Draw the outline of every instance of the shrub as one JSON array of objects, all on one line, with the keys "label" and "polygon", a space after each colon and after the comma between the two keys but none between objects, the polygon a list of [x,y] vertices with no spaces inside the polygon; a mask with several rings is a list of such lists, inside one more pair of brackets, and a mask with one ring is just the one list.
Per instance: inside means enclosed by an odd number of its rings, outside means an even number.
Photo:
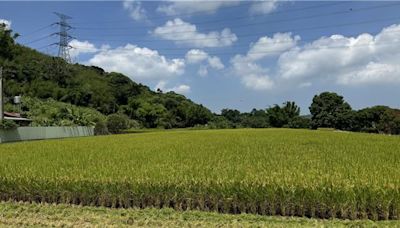
[{"label": "shrub", "polygon": [[212,121],[210,121],[208,125],[210,129],[223,129],[232,128],[236,128],[236,125],[233,125],[228,119],[223,116],[215,116]]},{"label": "shrub", "polygon": [[0,129],[4,130],[8,130],[17,128],[18,126],[14,121],[10,120],[9,120],[3,119],[5,120],[0,121]]},{"label": "shrub", "polygon": [[105,135],[109,134],[108,128],[107,127],[107,123],[103,121],[100,121],[96,123],[94,130],[94,134],[97,135]]},{"label": "shrub", "polygon": [[125,130],[129,128],[129,119],[126,115],[120,114],[112,114],[107,117],[107,125],[106,123],[109,132],[114,134],[121,133],[122,130]]},{"label": "shrub", "polygon": [[127,127],[130,129],[138,129],[142,128],[141,124],[136,120],[129,119],[128,122],[129,126]]},{"label": "shrub", "polygon": [[299,117],[294,117],[293,119],[289,121],[288,126],[290,128],[303,128],[305,129],[310,128],[310,124],[311,120],[309,118],[303,117],[297,116]]}]

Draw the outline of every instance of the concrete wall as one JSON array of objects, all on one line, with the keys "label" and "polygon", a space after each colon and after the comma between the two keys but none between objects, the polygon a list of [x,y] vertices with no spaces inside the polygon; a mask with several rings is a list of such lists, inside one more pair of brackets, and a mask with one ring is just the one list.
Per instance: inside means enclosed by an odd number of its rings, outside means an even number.
[{"label": "concrete wall", "polygon": [[90,136],[94,136],[94,127],[87,127],[79,126],[77,127],[20,127],[16,129],[10,130],[0,130],[0,143],[5,142],[9,142],[31,140],[47,139],[62,138],[75,137]]}]

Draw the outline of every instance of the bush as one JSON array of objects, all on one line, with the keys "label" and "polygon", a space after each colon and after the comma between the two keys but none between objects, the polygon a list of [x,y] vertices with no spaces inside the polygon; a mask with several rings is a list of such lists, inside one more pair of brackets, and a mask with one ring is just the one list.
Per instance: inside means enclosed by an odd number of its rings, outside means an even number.
[{"label": "bush", "polygon": [[301,128],[305,129],[310,128],[310,124],[311,120],[309,118],[303,117],[297,116],[299,117],[294,117],[293,119],[289,121],[288,126],[290,128],[295,128],[299,129]]},{"label": "bush", "polygon": [[212,121],[209,122],[208,125],[210,129],[221,129],[234,128],[237,126],[232,126],[233,124],[227,119],[223,116],[215,116]]},{"label": "bush", "polygon": [[107,125],[106,123],[109,132],[113,134],[116,134],[121,133],[122,130],[125,130],[129,128],[129,119],[126,115],[120,114],[112,114],[107,117]]},{"label": "bush", "polygon": [[105,135],[109,134],[109,133],[106,122],[102,121],[100,121],[96,123],[94,130],[94,134],[97,135]]},{"label": "bush", "polygon": [[141,124],[137,121],[135,120],[129,119],[128,122],[128,128],[131,129],[138,129],[142,128]]},{"label": "bush", "polygon": [[5,130],[9,130],[17,128],[18,126],[14,121],[10,120],[5,120],[5,119],[1,121],[0,122],[0,129]]}]

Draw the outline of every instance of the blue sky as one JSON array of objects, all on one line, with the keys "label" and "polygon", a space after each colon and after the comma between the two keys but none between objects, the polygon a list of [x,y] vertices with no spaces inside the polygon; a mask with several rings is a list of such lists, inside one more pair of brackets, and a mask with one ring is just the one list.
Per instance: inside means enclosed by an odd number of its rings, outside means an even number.
[{"label": "blue sky", "polygon": [[58,48],[48,45],[57,42],[57,36],[48,36],[58,30],[57,25],[49,26],[58,20],[52,12],[61,12],[73,17],[69,21],[74,28],[71,33],[76,39],[70,42],[72,59],[76,62],[89,65],[97,65],[108,71],[123,72],[135,81],[148,85],[152,89],[175,90],[217,112],[224,108],[233,108],[248,112],[253,108],[262,108],[292,100],[299,104],[303,114],[308,113],[308,108],[314,95],[323,91],[335,91],[342,95],[355,109],[381,104],[399,108],[400,62],[400,2],[375,2],[283,1],[244,2],[226,1],[222,2],[210,1],[201,3],[197,1],[140,2],[136,1],[68,2],[51,1],[37,2],[6,2],[0,1],[0,19],[9,22],[12,29],[21,34],[18,42],[55,56]]}]

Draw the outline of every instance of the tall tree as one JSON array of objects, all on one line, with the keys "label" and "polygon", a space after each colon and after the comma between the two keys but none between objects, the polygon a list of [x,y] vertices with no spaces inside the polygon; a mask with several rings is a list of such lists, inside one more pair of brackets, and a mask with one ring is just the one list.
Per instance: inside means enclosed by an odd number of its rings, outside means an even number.
[{"label": "tall tree", "polygon": [[241,120],[241,114],[239,110],[233,109],[222,109],[221,112],[221,116],[225,117],[228,120],[235,124],[239,123]]},{"label": "tall tree", "polygon": [[13,34],[12,30],[7,28],[5,23],[0,23],[0,63],[3,64],[3,61],[7,59],[12,59],[14,55],[14,44],[15,46],[14,39],[15,39],[19,36],[17,33]]},{"label": "tall tree", "polygon": [[345,102],[343,97],[333,92],[325,92],[314,96],[310,109],[309,107],[312,117],[311,122],[311,126],[314,130],[319,127],[324,127],[340,129],[347,129],[350,123],[351,119],[352,109],[350,105],[346,102]]},{"label": "tall tree", "polygon": [[288,101],[284,103],[282,109],[285,114],[289,119],[294,119],[292,118],[296,117],[300,115],[300,107],[298,107],[294,101]]},{"label": "tall tree", "polygon": [[295,103],[295,102],[288,101],[282,104],[282,106],[276,105],[267,109],[266,112],[268,116],[269,122],[272,127],[279,127],[277,128],[283,127],[287,127],[290,122],[291,122],[300,115],[300,109]]}]

